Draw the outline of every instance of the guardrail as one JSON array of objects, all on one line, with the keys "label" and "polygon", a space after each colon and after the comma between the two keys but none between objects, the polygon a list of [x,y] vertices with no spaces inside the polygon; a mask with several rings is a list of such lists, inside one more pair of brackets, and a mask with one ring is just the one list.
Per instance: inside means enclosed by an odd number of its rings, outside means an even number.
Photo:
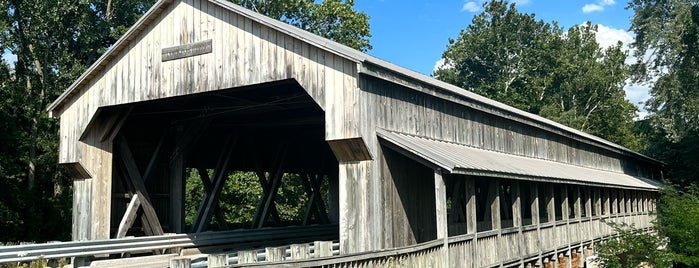
[{"label": "guardrail", "polygon": [[229,250],[239,248],[248,248],[262,245],[285,244],[300,242],[307,242],[315,240],[336,240],[339,232],[338,225],[321,225],[317,226],[299,226],[215,232],[207,232],[196,234],[179,234],[100,240],[63,242],[7,246],[0,247],[0,263],[27,262],[42,258],[46,260],[77,257],[87,257],[101,255],[145,252],[152,251],[161,251],[172,249],[219,247],[224,247]]}]

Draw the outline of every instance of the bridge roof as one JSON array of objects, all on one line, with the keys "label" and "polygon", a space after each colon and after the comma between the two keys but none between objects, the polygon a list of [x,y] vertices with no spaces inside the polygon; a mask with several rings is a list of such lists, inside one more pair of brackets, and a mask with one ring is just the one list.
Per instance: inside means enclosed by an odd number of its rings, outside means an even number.
[{"label": "bridge roof", "polygon": [[[531,113],[526,112],[447,83],[428,76],[391,63],[285,23],[239,6],[224,0],[203,0],[217,5],[231,12],[239,14],[264,25],[339,56],[358,63],[360,73],[385,79],[386,76],[399,77],[398,79],[388,79],[394,82],[399,81],[411,81],[406,86],[415,90],[422,91],[426,87],[434,88],[446,93],[446,95],[434,95],[441,98],[455,97],[469,103],[473,104],[473,108],[492,114],[503,117],[589,144],[656,164],[660,164],[659,161],[601,138],[564,125]],[[140,20],[89,68],[46,109],[52,114],[63,109],[80,90],[87,85],[91,79],[107,66],[110,61],[124,49],[128,47],[131,41],[171,4],[178,0],[159,0]]]},{"label": "bridge roof", "polygon": [[660,182],[616,172],[607,171],[540,159],[519,156],[475,148],[453,143],[420,137],[413,135],[384,130],[377,130],[378,137],[389,143],[387,145],[405,155],[425,164],[453,174],[495,177],[535,181],[556,182],[594,186],[613,186],[617,188],[656,190],[663,186]]}]

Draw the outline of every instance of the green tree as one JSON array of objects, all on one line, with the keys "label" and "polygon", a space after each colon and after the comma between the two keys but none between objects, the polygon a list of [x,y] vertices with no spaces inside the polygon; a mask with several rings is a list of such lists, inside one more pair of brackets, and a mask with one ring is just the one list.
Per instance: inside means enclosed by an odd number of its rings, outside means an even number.
[{"label": "green tree", "polygon": [[285,22],[318,35],[343,44],[361,51],[366,51],[372,48],[369,39],[371,36],[369,22],[369,16],[365,13],[354,10],[354,0],[325,0],[321,1],[307,0],[275,1],[253,0],[229,0],[235,3],[265,15]]},{"label": "green tree", "polygon": [[[0,174],[3,184],[0,200],[0,215],[4,229],[0,236],[1,241],[26,241],[65,240],[70,238],[71,204],[70,180],[57,165],[58,131],[57,121],[48,118],[45,107],[66,88],[115,41],[119,30],[132,24],[143,12],[137,8],[129,8],[118,6],[122,12],[109,22],[102,6],[86,1],[29,1],[1,0],[0,7],[4,12],[0,13],[0,47],[2,52],[14,54],[18,59],[14,64],[3,63],[0,67],[0,96],[3,102],[0,110],[1,128]],[[119,1],[128,4],[148,5],[154,1]]]},{"label": "green tree", "polygon": [[661,235],[668,238],[668,242],[667,246],[677,267],[699,267],[699,244],[695,241],[699,241],[699,186],[695,184],[679,190],[667,186],[661,193],[662,196],[657,206],[658,212],[656,228]]},{"label": "green tree", "polygon": [[610,268],[635,268],[647,265],[657,268],[671,267],[671,255],[665,248],[665,240],[656,234],[624,224],[609,222],[605,223],[609,225],[618,233],[617,237],[608,240],[600,244],[597,249],[601,267]]},{"label": "green tree", "polygon": [[504,1],[494,1],[484,4],[484,11],[476,16],[468,27],[461,31],[457,39],[451,39],[443,55],[445,66],[435,71],[434,77],[523,110],[543,116],[582,131],[597,135],[635,150],[641,149],[641,143],[634,131],[633,119],[637,110],[635,106],[625,99],[623,88],[629,70],[625,64],[626,55],[620,44],[604,49],[595,40],[597,28],[589,23],[572,27],[565,32],[555,22],[547,23],[536,19],[535,15],[518,12],[514,3],[510,4]]},{"label": "green tree", "polygon": [[633,69],[634,79],[638,82],[646,82],[651,84],[650,98],[646,104],[651,120],[655,127],[660,128],[670,140],[676,141],[699,130],[699,5],[696,1],[682,0],[655,1],[650,0],[634,0],[629,2],[628,8],[634,11],[630,28],[636,35],[635,42],[630,45],[635,49],[634,56],[638,59]]}]

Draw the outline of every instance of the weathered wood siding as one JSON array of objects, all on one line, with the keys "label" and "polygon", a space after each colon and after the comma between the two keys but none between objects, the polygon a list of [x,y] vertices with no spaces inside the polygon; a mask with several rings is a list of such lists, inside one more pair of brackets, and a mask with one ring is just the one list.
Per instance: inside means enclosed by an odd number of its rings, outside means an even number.
[{"label": "weathered wood siding", "polygon": [[[106,64],[105,69],[93,76],[86,87],[82,88],[70,103],[53,112],[61,117],[61,132],[60,163],[78,162],[81,158],[78,142],[79,137],[99,107],[156,99],[294,78],[326,112],[326,139],[338,139],[358,136],[357,129],[357,63],[338,56],[248,18],[229,11],[217,4],[198,0],[175,1],[152,22],[146,25],[140,34],[131,40],[128,46]],[[212,53],[168,61],[161,62],[161,49],[212,39]]]},{"label": "weathered wood siding", "polygon": [[519,122],[489,114],[467,107],[458,103],[433,96],[393,83],[369,76],[363,75],[360,79],[362,106],[361,113],[367,129],[380,128],[432,138],[499,152],[559,162],[597,169],[619,172],[645,177],[651,177],[651,167],[644,167],[636,160],[579,142],[569,138],[528,126]]},{"label": "weathered wood siding", "polygon": [[[129,40],[128,45],[109,60],[102,63],[104,68],[89,77],[89,81],[65,104],[52,112],[61,119],[59,155],[59,163],[78,163],[93,175],[91,179],[75,180],[74,219],[74,240],[108,238],[109,233],[112,156],[111,151],[111,140],[102,141],[100,132],[104,127],[95,119],[95,133],[87,133],[86,140],[78,140],[101,107],[163,98],[289,79],[295,79],[326,112],[326,139],[339,139],[358,136],[358,114],[357,63],[331,53],[246,17],[230,11],[218,4],[197,0],[185,0],[172,2],[152,21],[143,25],[140,33]],[[207,40],[212,40],[212,53],[162,62],[161,49]]]}]

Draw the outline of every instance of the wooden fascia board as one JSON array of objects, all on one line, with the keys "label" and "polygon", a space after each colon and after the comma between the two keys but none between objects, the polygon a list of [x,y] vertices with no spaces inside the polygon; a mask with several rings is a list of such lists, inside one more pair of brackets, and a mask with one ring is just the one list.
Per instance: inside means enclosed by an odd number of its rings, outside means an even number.
[{"label": "wooden fascia board", "polygon": [[506,173],[493,171],[458,168],[457,168],[451,173],[456,174],[472,176],[488,177],[528,181],[551,183],[557,183],[569,185],[575,185],[622,189],[631,190],[635,190],[652,191],[657,192],[658,188],[633,187],[615,184],[596,183],[548,177],[543,177],[526,175]]},{"label": "wooden fascia board", "polygon": [[[664,164],[657,160],[625,148],[611,142],[601,142],[570,130],[567,130],[553,124],[542,121],[534,120],[507,110],[487,104],[475,99],[469,97],[463,93],[436,84],[445,84],[449,87],[456,87],[440,81],[437,83],[431,83],[415,79],[414,76],[404,75],[388,68],[368,62],[364,62],[359,69],[359,74],[363,74],[407,87],[414,90],[464,106],[496,116],[528,125],[554,134],[578,141],[588,145],[600,148],[622,155],[629,156],[661,166]],[[460,91],[467,91],[459,88]]]},{"label": "wooden fascia board", "polygon": [[167,6],[173,2],[173,0],[160,0],[152,7],[119,39],[94,63],[77,79],[52,103],[48,106],[47,110],[50,117],[57,117],[56,114],[60,114],[65,101],[66,101],[85,85],[86,85],[96,72],[102,71],[108,64],[107,63],[128,45],[134,37],[140,33],[147,24],[153,21],[154,17],[158,16]]}]

